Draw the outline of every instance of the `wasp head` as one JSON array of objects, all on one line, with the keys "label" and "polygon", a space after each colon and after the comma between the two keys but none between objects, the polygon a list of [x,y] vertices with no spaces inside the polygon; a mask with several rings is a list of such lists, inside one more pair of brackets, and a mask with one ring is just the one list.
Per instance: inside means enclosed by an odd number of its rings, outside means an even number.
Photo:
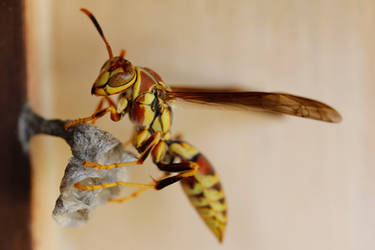
[{"label": "wasp head", "polygon": [[111,58],[105,62],[100,71],[99,75],[93,85],[91,92],[94,95],[103,96],[107,95],[111,95],[123,92],[127,89],[132,86],[135,81],[136,77],[136,71],[134,67],[129,60],[123,58],[124,52],[122,52],[120,56],[118,56]]},{"label": "wasp head", "polygon": [[91,92],[92,94],[100,96],[106,96],[120,93],[125,91],[132,86],[136,79],[136,70],[128,60],[124,59],[125,54],[125,50],[122,50],[119,56],[113,57],[112,50],[108,42],[105,37],[103,32],[99,24],[96,19],[91,12],[86,9],[82,8],[81,11],[87,15],[93,23],[103,40],[106,46],[108,52],[109,58],[104,64],[101,69],[99,75],[93,85]]}]

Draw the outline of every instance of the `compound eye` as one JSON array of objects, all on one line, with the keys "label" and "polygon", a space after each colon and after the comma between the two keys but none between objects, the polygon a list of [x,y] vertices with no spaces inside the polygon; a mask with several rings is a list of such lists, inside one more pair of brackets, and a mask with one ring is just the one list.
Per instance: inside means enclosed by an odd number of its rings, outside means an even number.
[{"label": "compound eye", "polygon": [[112,87],[119,87],[128,83],[132,80],[134,76],[134,72],[120,72],[122,73],[117,73],[112,76],[108,84]]}]

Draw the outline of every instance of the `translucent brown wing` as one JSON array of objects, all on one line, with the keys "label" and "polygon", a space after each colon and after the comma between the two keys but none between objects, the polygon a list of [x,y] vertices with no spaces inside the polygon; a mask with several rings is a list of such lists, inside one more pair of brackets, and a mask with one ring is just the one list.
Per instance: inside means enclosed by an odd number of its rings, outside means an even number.
[{"label": "translucent brown wing", "polygon": [[217,90],[193,88],[172,88],[172,90],[167,93],[169,99],[181,99],[190,102],[204,104],[211,104],[228,105],[243,108],[259,108],[265,110],[296,116],[308,118],[323,121],[336,123],[342,120],[341,115],[333,108],[319,101],[284,93],[262,92],[245,92],[233,91],[230,89],[224,89]]}]

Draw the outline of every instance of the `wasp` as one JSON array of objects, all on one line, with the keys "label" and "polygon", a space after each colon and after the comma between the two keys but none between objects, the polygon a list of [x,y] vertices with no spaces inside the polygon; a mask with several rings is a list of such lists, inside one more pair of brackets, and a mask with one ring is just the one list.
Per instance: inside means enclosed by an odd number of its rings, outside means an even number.
[{"label": "wasp", "polygon": [[[103,165],[93,162],[85,161],[83,166],[104,170],[142,164],[150,154],[156,167],[166,174],[162,177],[154,180],[149,184],[144,184],[116,181],[118,182],[95,185],[83,185],[76,182],[75,187],[82,190],[94,190],[118,186],[129,186],[139,188],[129,196],[112,201],[123,202],[138,196],[148,190],[160,190],[176,182],[180,182],[185,193],[200,216],[221,243],[223,238],[227,222],[227,206],[223,189],[218,175],[209,161],[197,148],[184,140],[179,136],[171,137],[172,112],[171,103],[178,99],[194,103],[227,105],[240,107],[244,109],[253,108],[328,122],[336,123],[341,120],[340,114],[333,108],[319,101],[284,93],[268,92],[247,92],[190,88],[177,88],[167,86],[158,73],[147,67],[134,66],[131,62],[125,59],[125,50],[121,50],[119,56],[114,56],[111,48],[98,22],[91,12],[84,8],[80,10],[87,15],[93,23],[105,44],[109,57],[100,70],[99,74],[92,87],[91,94],[102,97],[95,111],[91,116],[66,123],[65,129],[80,123],[93,122],[109,113],[112,121],[118,122],[128,113],[129,118],[135,125],[135,133],[131,140],[133,145],[139,154],[136,161]],[[116,103],[109,96],[119,95]]]}]

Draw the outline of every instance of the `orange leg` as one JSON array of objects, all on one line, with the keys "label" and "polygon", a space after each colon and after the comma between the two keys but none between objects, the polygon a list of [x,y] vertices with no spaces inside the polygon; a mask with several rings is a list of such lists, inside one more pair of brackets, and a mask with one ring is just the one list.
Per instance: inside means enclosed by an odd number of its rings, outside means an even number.
[{"label": "orange leg", "polygon": [[[159,165],[158,167],[163,170],[167,173],[162,177],[156,180],[153,180],[154,189],[159,190],[160,190],[172,184],[181,180],[186,177],[189,177],[194,175],[198,169],[199,166],[195,163],[191,162],[185,162],[181,163],[171,164]],[[129,195],[122,198],[110,200],[110,202],[122,203],[134,198],[138,197],[139,195],[148,190],[150,189],[148,188],[141,187],[139,190]],[[181,171],[182,172],[174,176],[169,177],[170,172],[179,172]]]},{"label": "orange leg", "polygon": [[110,112],[111,114],[111,119],[114,121],[119,121],[121,117],[120,118],[120,114],[117,113],[116,107],[111,105],[108,108],[102,109],[96,112],[90,116],[85,118],[82,118],[68,122],[64,125],[64,128],[67,129],[72,126],[79,124],[88,122],[94,120],[96,120],[102,117],[107,113]]},{"label": "orange leg", "polygon": [[[161,139],[161,132],[156,132],[150,136],[147,140],[144,140],[138,148],[138,150],[142,149],[143,151],[136,161],[120,163],[108,165],[102,165],[86,161],[84,164],[85,167],[91,167],[99,169],[110,169],[138,164],[142,164],[142,163],[152,151],[153,156],[153,160],[159,169],[167,173],[178,173],[178,174],[171,176],[166,175],[153,181],[151,184],[144,184],[121,182],[117,182],[95,185],[80,185],[79,183],[75,184],[75,187],[85,190],[93,190],[117,186],[131,186],[140,188],[137,191],[125,197],[112,200],[110,201],[119,203],[127,201],[138,196],[146,191],[151,189],[160,190],[166,187],[187,177],[194,176],[198,170],[199,166],[196,162],[187,160],[177,163],[163,163],[159,161],[165,156],[160,156],[160,154],[164,155],[166,153],[156,152],[159,150],[166,150],[158,144],[163,143]],[[184,147],[189,146],[180,143]],[[191,153],[188,149],[186,153]]]},{"label": "orange leg", "polygon": [[[94,114],[98,112],[102,109],[104,102],[106,99],[105,97],[102,97],[96,108],[94,112]],[[94,125],[97,119],[93,119],[91,122],[92,125]]]},{"label": "orange leg", "polygon": [[139,197],[138,196],[146,191],[150,190],[150,188],[140,188],[139,190],[133,193],[128,196],[122,198],[109,200],[109,202],[122,203],[127,201],[133,198]]},{"label": "orange leg", "polygon": [[79,189],[85,190],[89,190],[91,191],[105,188],[109,188],[119,186],[125,186],[136,187],[144,189],[153,189],[155,185],[153,184],[142,184],[126,182],[118,181],[117,182],[100,184],[96,185],[81,185],[80,183],[76,183],[74,186]]},{"label": "orange leg", "polygon": [[104,188],[108,188],[118,186],[124,186],[137,187],[141,189],[125,197],[117,199],[110,200],[110,202],[122,203],[138,196],[146,191],[152,189],[156,190],[160,190],[172,184],[181,180],[186,177],[189,177],[194,175],[198,169],[198,164],[191,162],[180,163],[167,165],[164,166],[164,169],[171,169],[171,172],[176,172],[175,168],[180,169],[186,168],[187,170],[180,173],[174,176],[168,177],[164,177],[154,180],[152,184],[143,184],[124,182],[119,181],[117,182],[103,184],[93,185],[81,185],[80,183],[76,183],[75,186],[76,188],[84,190],[95,190]]}]

